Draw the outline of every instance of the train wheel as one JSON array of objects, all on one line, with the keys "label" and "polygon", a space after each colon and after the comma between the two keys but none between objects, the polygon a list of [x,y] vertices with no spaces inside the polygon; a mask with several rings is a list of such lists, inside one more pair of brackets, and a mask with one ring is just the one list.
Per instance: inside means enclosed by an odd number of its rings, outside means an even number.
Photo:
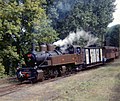
[{"label": "train wheel", "polygon": [[37,77],[35,75],[35,78],[31,80],[31,84],[38,82],[37,81]]},{"label": "train wheel", "polygon": [[57,69],[54,69],[50,70],[51,79],[52,78],[58,77],[58,73],[59,74]]},{"label": "train wheel", "polygon": [[57,69],[58,73],[58,77],[60,77],[62,74],[62,68],[60,67]]},{"label": "train wheel", "polygon": [[82,69],[86,69],[87,67],[88,66],[84,63],[82,66]]},{"label": "train wheel", "polygon": [[55,70],[53,70],[53,74],[55,78],[56,77],[58,76],[58,72],[55,68]]},{"label": "train wheel", "polygon": [[17,79],[21,82],[19,83],[21,83],[25,80],[22,78]]},{"label": "train wheel", "polygon": [[83,68],[83,66],[81,65],[79,65],[79,70],[80,72]]},{"label": "train wheel", "polygon": [[82,65],[78,65],[77,67],[76,65],[76,72],[78,72],[82,70],[83,69]]},{"label": "train wheel", "polygon": [[72,68],[69,64],[67,67],[66,65],[66,70],[65,74],[67,75],[72,74]]},{"label": "train wheel", "polygon": [[43,76],[44,80],[48,80],[50,77],[50,70],[48,69],[47,69],[43,70],[43,72],[44,76],[43,74],[44,78]]}]

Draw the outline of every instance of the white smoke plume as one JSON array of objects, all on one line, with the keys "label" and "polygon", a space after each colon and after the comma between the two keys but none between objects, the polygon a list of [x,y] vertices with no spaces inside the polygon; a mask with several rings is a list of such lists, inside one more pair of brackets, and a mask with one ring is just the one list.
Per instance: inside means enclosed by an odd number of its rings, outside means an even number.
[{"label": "white smoke plume", "polygon": [[86,32],[83,30],[79,31],[81,30],[77,30],[76,34],[75,32],[70,33],[64,40],[58,40],[58,41],[53,43],[54,45],[59,46],[64,46],[71,45],[75,42],[80,43],[79,40],[80,42],[80,38],[81,38],[86,41],[86,45],[84,46],[89,46],[95,44],[97,41],[99,39],[88,32]]}]

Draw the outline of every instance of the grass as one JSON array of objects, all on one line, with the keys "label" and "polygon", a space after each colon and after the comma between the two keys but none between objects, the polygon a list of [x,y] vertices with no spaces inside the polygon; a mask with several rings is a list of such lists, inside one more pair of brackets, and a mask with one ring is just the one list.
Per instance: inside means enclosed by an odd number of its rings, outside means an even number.
[{"label": "grass", "polygon": [[119,97],[120,89],[120,63],[118,66],[119,60],[117,60],[117,62],[112,63],[101,68],[95,69],[96,70],[87,71],[87,72],[85,75],[84,72],[81,76],[81,74],[77,75],[79,74],[75,75],[72,79],[71,77],[64,83],[60,85],[55,86],[55,90],[56,88],[59,92],[59,96],[50,100],[55,101],[120,101],[120,95]]}]

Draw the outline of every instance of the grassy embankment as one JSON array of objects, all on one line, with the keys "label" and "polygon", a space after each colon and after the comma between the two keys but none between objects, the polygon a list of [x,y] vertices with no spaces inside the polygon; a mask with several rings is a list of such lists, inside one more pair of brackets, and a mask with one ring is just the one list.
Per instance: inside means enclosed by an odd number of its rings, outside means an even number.
[{"label": "grassy embankment", "polygon": [[113,63],[111,63],[101,67],[94,70],[88,71],[84,71],[86,72],[79,75],[78,74],[76,75],[72,78],[71,77],[67,79],[66,79],[65,83],[62,83],[54,87],[59,91],[59,96],[55,97],[54,97],[50,100],[59,101],[120,101],[120,58]]}]

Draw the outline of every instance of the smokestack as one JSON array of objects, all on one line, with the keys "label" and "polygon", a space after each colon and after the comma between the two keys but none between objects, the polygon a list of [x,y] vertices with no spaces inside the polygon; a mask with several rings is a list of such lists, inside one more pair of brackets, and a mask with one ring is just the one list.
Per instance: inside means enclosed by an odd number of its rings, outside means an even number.
[{"label": "smokestack", "polygon": [[47,44],[47,51],[53,51],[55,48],[53,44]]},{"label": "smokestack", "polygon": [[47,47],[46,44],[42,44],[41,46],[40,44],[40,51],[47,51]]}]

